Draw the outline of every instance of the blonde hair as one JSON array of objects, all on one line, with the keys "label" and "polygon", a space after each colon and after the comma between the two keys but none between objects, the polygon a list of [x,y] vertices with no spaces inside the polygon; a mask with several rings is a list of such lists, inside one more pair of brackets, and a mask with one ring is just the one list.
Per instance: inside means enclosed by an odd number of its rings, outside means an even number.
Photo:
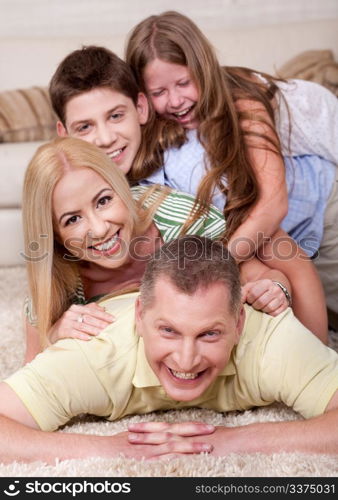
[{"label": "blonde hair", "polygon": [[[146,92],[143,74],[147,64],[157,58],[167,62],[186,66],[198,90],[200,98],[196,106],[196,117],[199,121],[198,136],[207,153],[210,167],[200,184],[197,195],[201,209],[210,203],[215,185],[228,197],[224,212],[227,222],[226,236],[229,237],[246,218],[250,209],[257,201],[259,194],[257,179],[248,154],[248,146],[243,139],[249,136],[253,139],[258,136],[268,143],[254,146],[270,150],[281,156],[280,143],[274,127],[274,114],[271,101],[278,89],[272,76],[264,74],[268,85],[253,78],[253,70],[245,68],[221,67],[216,57],[213,47],[196,25],[187,17],[175,11],[168,11],[158,15],[148,17],[137,25],[131,32],[126,47],[126,61],[131,67],[142,91]],[[272,125],[253,112],[239,112],[234,103],[240,99],[248,99],[262,103],[269,115]],[[273,137],[244,130],[240,123],[247,119],[265,123],[272,131]],[[137,180],[148,176],[153,170],[146,165],[132,170],[133,179]],[[199,216],[201,211],[197,210],[195,216]],[[226,185],[223,181],[226,174]]]},{"label": "blonde hair", "polygon": [[133,227],[139,230],[145,230],[139,223],[138,208],[132,197],[129,185],[123,173],[113,165],[111,159],[98,148],[82,140],[68,137],[56,139],[39,147],[29,164],[25,174],[23,193],[23,222],[25,245],[25,256],[30,294],[42,346],[46,344],[47,333],[52,325],[70,305],[72,296],[77,288],[79,276],[78,264],[70,259],[65,258],[66,250],[54,237],[52,196],[56,185],[65,173],[65,168],[88,168],[98,173],[114,190],[128,208]]}]

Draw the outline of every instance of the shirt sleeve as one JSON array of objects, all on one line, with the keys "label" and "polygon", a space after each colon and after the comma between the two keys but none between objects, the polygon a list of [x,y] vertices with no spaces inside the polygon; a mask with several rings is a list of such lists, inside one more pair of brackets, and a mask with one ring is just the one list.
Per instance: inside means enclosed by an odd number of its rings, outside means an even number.
[{"label": "shirt sleeve", "polygon": [[77,341],[72,339],[65,339],[52,346],[39,355],[30,363],[26,365],[4,381],[15,391],[41,429],[45,431],[52,431],[65,424],[72,418],[82,413],[94,414],[98,416],[107,416],[112,412],[111,401],[104,388],[98,379]]},{"label": "shirt sleeve", "polygon": [[263,349],[259,372],[259,383],[262,399],[269,401],[279,401],[292,408],[306,418],[314,417],[323,413],[338,387],[338,354],[324,344],[300,323],[291,313],[286,315],[270,335]]},{"label": "shirt sleeve", "polygon": [[[180,236],[183,228],[192,215],[194,210],[195,198],[187,193],[183,193],[178,191],[172,190],[168,196],[164,200],[158,208],[154,216],[154,222],[160,231],[165,242],[170,241]],[[226,225],[223,214],[215,207],[210,205],[207,210],[192,223],[187,227],[186,234],[191,235],[195,234],[201,236],[205,236],[214,239],[220,238],[224,234]]]},{"label": "shirt sleeve", "polygon": [[159,168],[146,178],[139,181],[138,184],[143,186],[147,186],[153,184],[169,185],[166,181],[163,168]]}]

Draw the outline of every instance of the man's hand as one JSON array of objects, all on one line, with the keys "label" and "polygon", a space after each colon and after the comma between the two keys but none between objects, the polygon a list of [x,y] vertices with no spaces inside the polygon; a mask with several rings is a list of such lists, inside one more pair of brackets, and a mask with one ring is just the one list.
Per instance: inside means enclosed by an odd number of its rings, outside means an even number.
[{"label": "man's hand", "polygon": [[[136,458],[159,459],[167,459],[182,455],[191,454],[209,453],[216,456],[224,456],[228,453],[245,451],[248,447],[247,440],[242,438],[242,429],[230,427],[208,425],[204,423],[196,422],[168,423],[163,422],[141,422],[128,425],[128,442],[137,446],[126,448],[126,456],[132,456]],[[249,428],[246,425],[244,429]]]},{"label": "man's hand", "polygon": [[207,442],[207,437],[211,434],[215,432],[215,427],[204,423],[194,422],[171,423],[161,422],[142,422],[129,425],[128,442],[133,445],[138,445],[132,448],[126,449],[126,456],[130,455],[137,458],[143,457],[148,459],[171,458],[174,456],[185,454],[198,454],[203,452],[210,453],[213,449],[213,445]]}]

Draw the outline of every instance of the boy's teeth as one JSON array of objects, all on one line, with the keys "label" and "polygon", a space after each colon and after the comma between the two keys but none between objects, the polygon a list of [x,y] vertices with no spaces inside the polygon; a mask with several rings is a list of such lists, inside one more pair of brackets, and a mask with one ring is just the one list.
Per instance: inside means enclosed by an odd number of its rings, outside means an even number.
[{"label": "boy's teeth", "polygon": [[114,158],[118,156],[122,153],[123,149],[122,148],[120,149],[115,151],[111,154],[111,158]]},{"label": "boy's teeth", "polygon": [[172,370],[171,371],[175,377],[182,379],[188,379],[190,380],[194,379],[198,377],[198,373],[182,372],[180,372]]},{"label": "boy's teeth", "polygon": [[111,249],[116,242],[118,237],[118,236],[116,233],[111,239],[106,242],[102,244],[96,245],[95,244],[94,249],[101,251],[106,251]]}]

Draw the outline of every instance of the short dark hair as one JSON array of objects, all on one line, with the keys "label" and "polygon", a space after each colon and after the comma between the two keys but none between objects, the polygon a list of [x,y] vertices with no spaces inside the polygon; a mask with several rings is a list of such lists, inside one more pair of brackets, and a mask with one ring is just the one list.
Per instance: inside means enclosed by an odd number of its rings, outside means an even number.
[{"label": "short dark hair", "polygon": [[53,108],[61,122],[65,125],[65,109],[66,105],[71,98],[94,89],[99,88],[106,87],[121,93],[132,99],[136,106],[139,89],[132,72],[127,64],[106,47],[93,46],[84,46],[80,49],[72,52],[59,64],[49,84],[49,92]]},{"label": "short dark hair", "polygon": [[227,249],[221,242],[194,235],[181,237],[164,244],[161,248],[156,251],[148,263],[142,279],[140,290],[140,297],[144,308],[151,306],[154,300],[154,290],[157,280],[161,277],[168,278],[179,291],[191,295],[200,287],[206,288],[212,284],[219,282],[223,283],[228,288],[230,295],[230,310],[234,313],[239,312],[241,301],[241,290],[239,270],[235,260]]}]

